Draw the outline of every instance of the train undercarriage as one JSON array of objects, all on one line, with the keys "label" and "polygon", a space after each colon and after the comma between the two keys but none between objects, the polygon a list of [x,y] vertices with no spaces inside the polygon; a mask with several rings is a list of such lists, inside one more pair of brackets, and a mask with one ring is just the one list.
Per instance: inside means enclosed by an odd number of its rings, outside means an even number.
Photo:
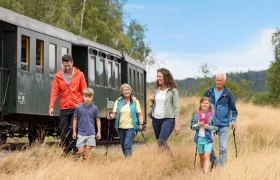
[{"label": "train undercarriage", "polygon": [[57,117],[35,116],[16,114],[10,114],[12,115],[8,115],[4,116],[4,121],[0,120],[0,128],[1,144],[2,144],[6,143],[8,136],[9,138],[18,137],[20,138],[28,136],[28,142],[31,144],[35,142],[42,143],[43,143],[46,136],[59,136],[59,120]]},{"label": "train undercarriage", "polygon": [[[36,142],[40,144],[43,143],[46,136],[59,137],[60,135],[59,121],[59,117],[43,116],[28,115],[16,114],[4,115],[4,121],[0,120],[0,144],[5,144],[8,138],[12,138],[16,137],[20,138],[27,137],[29,144],[35,143]],[[106,118],[101,118],[101,131],[102,141],[109,141],[112,145],[116,139],[118,141],[118,136],[116,131],[114,127],[114,121],[109,121],[110,126]],[[108,126],[109,125],[109,129]]]}]

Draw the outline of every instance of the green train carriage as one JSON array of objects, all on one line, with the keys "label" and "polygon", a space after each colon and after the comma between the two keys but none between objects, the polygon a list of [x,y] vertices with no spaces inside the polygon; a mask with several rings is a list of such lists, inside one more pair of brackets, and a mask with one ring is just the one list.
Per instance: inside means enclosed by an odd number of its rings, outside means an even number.
[{"label": "green train carriage", "polygon": [[[61,67],[61,56],[67,53],[72,54],[74,61],[74,66],[76,66],[84,72],[88,86],[95,90],[95,97],[94,102],[99,108],[102,121],[102,132],[103,138],[106,138],[107,123],[106,116],[106,112],[112,111],[112,104],[119,95],[119,88],[122,83],[130,83],[134,91],[134,95],[140,100],[143,112],[145,112],[146,102],[146,75],[145,66],[139,62],[125,55],[114,49],[75,35],[69,32],[0,7],[0,34],[1,38],[0,51],[0,86],[0,111],[1,115],[0,124],[0,130],[1,142],[4,143],[8,137],[23,137],[27,135],[30,143],[34,142],[37,139],[43,142],[45,135],[54,136],[59,135],[58,121],[59,111],[58,102],[55,108],[55,116],[52,117],[48,116],[48,109],[51,85],[55,74]],[[117,137],[117,132],[111,131],[111,139]]]},{"label": "green train carriage", "polygon": [[[131,85],[133,89],[133,94],[140,102],[143,113],[145,113],[146,109],[146,75],[145,66],[141,63],[130,57],[125,55],[114,49],[78,36],[76,43],[76,45],[72,47],[74,63],[80,70],[84,72],[88,86],[94,89],[95,93],[94,102],[98,107],[100,112],[102,129],[102,137],[106,137],[107,123],[106,114],[112,111],[114,102],[120,95],[120,84],[127,83]],[[112,128],[110,139],[112,140],[117,137],[116,131]],[[110,122],[110,126],[114,128],[114,120]]]}]

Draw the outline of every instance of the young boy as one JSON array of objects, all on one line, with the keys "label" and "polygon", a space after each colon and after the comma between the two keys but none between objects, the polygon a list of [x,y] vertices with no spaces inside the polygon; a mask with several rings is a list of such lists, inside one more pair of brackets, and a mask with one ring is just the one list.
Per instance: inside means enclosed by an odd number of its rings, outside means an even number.
[{"label": "young boy", "polygon": [[[74,115],[73,126],[73,139],[77,139],[77,143],[76,145],[78,149],[78,153],[82,158],[83,156],[86,160],[90,160],[90,155],[91,147],[95,147],[96,145],[96,138],[97,140],[101,139],[101,125],[100,121],[98,108],[92,103],[92,100],[94,96],[94,92],[92,88],[87,88],[83,90],[83,103],[82,103],[76,107]],[[95,132],[95,122],[96,120],[97,128],[97,135]]]}]

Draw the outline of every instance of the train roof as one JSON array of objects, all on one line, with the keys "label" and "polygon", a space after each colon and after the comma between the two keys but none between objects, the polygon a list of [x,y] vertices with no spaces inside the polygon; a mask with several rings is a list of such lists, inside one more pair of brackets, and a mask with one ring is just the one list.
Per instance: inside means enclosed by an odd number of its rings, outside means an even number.
[{"label": "train roof", "polygon": [[110,47],[104,45],[90,40],[80,36],[77,36],[77,41],[75,41],[75,44],[81,46],[89,46],[94,48],[100,50],[104,51],[112,55],[116,55],[120,57],[123,57],[125,61],[138,67],[145,70],[146,69],[144,64],[143,64],[139,61],[127,55],[123,54],[119,51]]},{"label": "train roof", "polygon": [[127,55],[123,54],[119,51],[110,47],[101,44],[90,40],[80,36],[74,34],[70,32],[54,26],[29,17],[23,15],[7,9],[0,7],[0,20],[17,26],[35,31],[41,33],[52,36],[57,38],[74,44],[80,46],[88,46],[101,50],[105,51],[110,54],[116,55],[120,57],[124,57],[125,61],[138,67],[145,70],[145,65],[131,57]]},{"label": "train roof", "polygon": [[125,61],[140,68],[144,70],[146,70],[146,68],[144,64],[137,60],[136,60],[133,58],[125,54],[123,54],[124,58]]},{"label": "train roof", "polygon": [[17,26],[35,31],[52,36],[70,42],[72,42],[76,40],[76,38],[74,34],[65,30],[61,29],[56,27],[39,21],[23,15],[4,8],[0,7],[0,20],[4,21]]},{"label": "train roof", "polygon": [[107,53],[116,55],[120,57],[122,57],[122,54],[117,50],[112,48],[96,42],[90,40],[80,36],[75,36],[77,37],[75,42],[73,42],[74,44],[82,46],[89,46],[94,48],[100,50],[107,52]]}]

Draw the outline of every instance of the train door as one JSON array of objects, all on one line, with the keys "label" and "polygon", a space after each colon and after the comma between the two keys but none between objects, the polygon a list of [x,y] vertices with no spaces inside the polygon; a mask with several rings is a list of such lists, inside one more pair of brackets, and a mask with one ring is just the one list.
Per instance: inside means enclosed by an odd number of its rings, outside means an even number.
[{"label": "train door", "polygon": [[8,113],[12,111],[14,107],[13,103],[11,103],[12,99],[14,96],[12,95],[14,87],[14,79],[14,74],[12,74],[14,71],[16,56],[16,37],[17,39],[16,31],[16,27],[12,25],[2,21],[0,21],[0,105],[1,119],[0,121],[3,121],[3,116]]},{"label": "train door", "polygon": [[13,109],[14,103],[10,103],[13,101],[14,97],[12,94],[14,91],[14,80],[14,76],[12,73],[15,66],[14,61],[15,63],[16,51],[16,27],[12,25],[2,21],[0,21],[0,145],[6,142],[7,138],[8,132],[14,125],[11,124],[7,122],[5,116],[3,115],[10,113]]}]

